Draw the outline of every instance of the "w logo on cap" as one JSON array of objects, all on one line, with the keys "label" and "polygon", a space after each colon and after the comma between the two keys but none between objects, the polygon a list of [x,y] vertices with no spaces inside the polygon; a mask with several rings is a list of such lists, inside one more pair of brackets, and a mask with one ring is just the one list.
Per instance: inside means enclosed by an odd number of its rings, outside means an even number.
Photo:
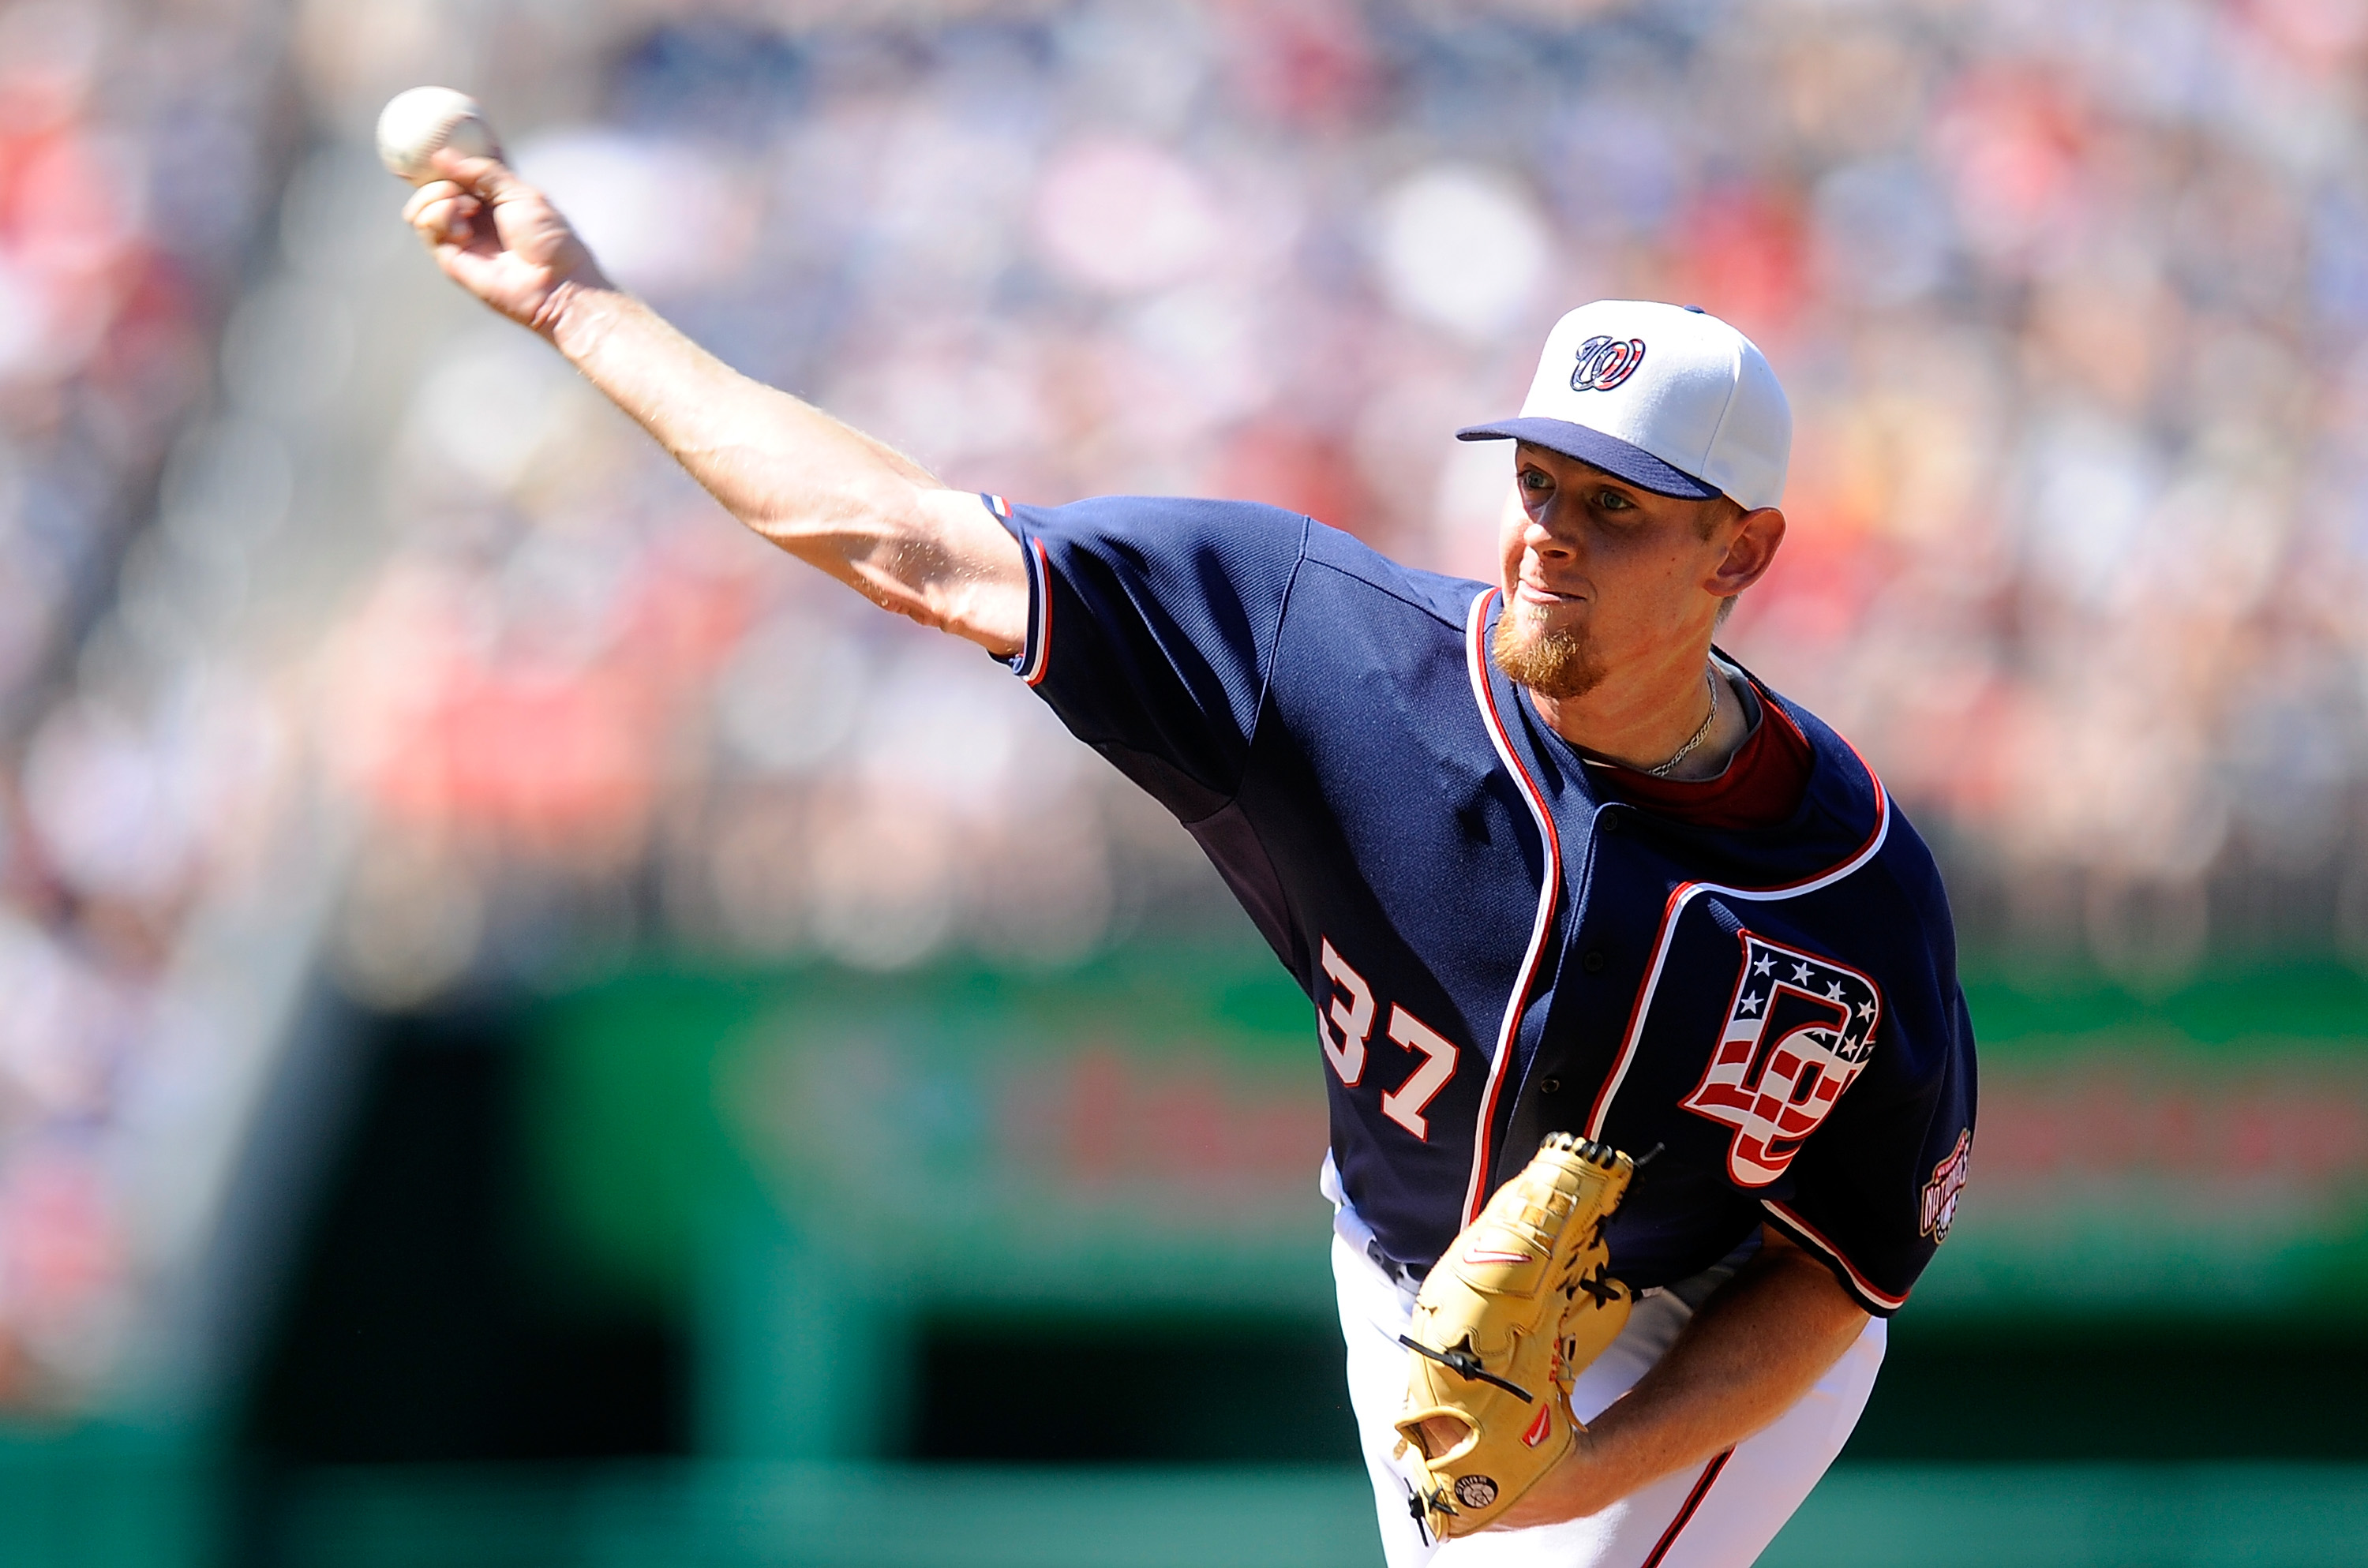
[{"label": "w logo on cap", "polygon": [[1640,338],[1619,339],[1607,335],[1588,337],[1578,348],[1570,383],[1573,392],[1612,390],[1626,381],[1634,371],[1645,355],[1646,344]]}]

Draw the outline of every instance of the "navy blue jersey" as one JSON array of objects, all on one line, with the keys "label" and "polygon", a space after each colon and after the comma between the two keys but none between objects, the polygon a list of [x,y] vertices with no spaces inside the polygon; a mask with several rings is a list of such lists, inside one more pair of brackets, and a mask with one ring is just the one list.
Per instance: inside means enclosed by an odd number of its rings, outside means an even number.
[{"label": "navy blue jersey", "polygon": [[1945,1231],[1964,1179],[1975,1106],[1975,1062],[1945,896],[1929,852],[1852,748],[1805,711],[1759,686],[1767,721],[1797,724],[1814,755],[1805,796],[1791,821],[1764,831],[1706,830],[1602,796],[1571,749],[1484,653],[1500,596],[1486,585],[1411,570],[1307,517],[1247,503],[1123,497],[1035,509],[986,500],[1021,540],[1030,584],[1030,633],[1013,665],[1076,733],[1170,809],[1193,835],[1313,1004],[1329,1093],[1332,1153],[1346,1192],[1392,1257],[1423,1271],[1549,1131],[1577,1131],[1650,1159],[1609,1236],[1615,1274],[1644,1290],[1710,1267],[1769,1220],[1826,1260],[1861,1304],[1878,1314],[1898,1308]]}]

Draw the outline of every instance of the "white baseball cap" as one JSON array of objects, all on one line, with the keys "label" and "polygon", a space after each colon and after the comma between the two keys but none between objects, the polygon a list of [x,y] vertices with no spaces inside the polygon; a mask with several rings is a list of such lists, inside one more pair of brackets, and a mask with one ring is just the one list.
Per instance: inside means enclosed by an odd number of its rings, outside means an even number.
[{"label": "white baseball cap", "polygon": [[1780,504],[1789,464],[1792,419],[1787,399],[1765,357],[1740,331],[1697,307],[1634,301],[1600,301],[1571,311],[1550,332],[1534,381],[1517,417],[1458,430],[1460,440],[1511,438],[1531,443],[1597,466],[1647,491],[1703,500],[1724,494],[1749,510]]}]

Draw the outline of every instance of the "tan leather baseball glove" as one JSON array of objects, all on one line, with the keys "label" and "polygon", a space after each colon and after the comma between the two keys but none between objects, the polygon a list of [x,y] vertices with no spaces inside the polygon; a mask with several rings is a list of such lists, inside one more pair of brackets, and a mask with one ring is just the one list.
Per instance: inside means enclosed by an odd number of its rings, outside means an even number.
[{"label": "tan leather baseball glove", "polygon": [[1440,1540],[1468,1535],[1491,1524],[1572,1448],[1577,1425],[1568,1404],[1575,1376],[1617,1336],[1628,1318],[1633,1294],[1609,1275],[1604,1227],[1626,1191],[1634,1168],[1628,1155],[1568,1133],[1549,1134],[1526,1168],[1497,1191],[1429,1275],[1417,1293],[1407,1345],[1412,1370],[1397,1453],[1416,1452],[1429,1482],[1415,1502],[1427,1527]]}]

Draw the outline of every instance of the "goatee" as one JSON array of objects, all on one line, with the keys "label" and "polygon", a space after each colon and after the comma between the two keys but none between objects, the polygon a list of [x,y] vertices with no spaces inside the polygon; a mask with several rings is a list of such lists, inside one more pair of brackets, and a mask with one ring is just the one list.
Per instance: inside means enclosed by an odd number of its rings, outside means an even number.
[{"label": "goatee", "polygon": [[1584,697],[1602,682],[1607,673],[1584,630],[1546,628],[1543,616],[1517,605],[1508,607],[1500,617],[1491,640],[1491,653],[1498,667],[1513,681],[1551,700]]}]

